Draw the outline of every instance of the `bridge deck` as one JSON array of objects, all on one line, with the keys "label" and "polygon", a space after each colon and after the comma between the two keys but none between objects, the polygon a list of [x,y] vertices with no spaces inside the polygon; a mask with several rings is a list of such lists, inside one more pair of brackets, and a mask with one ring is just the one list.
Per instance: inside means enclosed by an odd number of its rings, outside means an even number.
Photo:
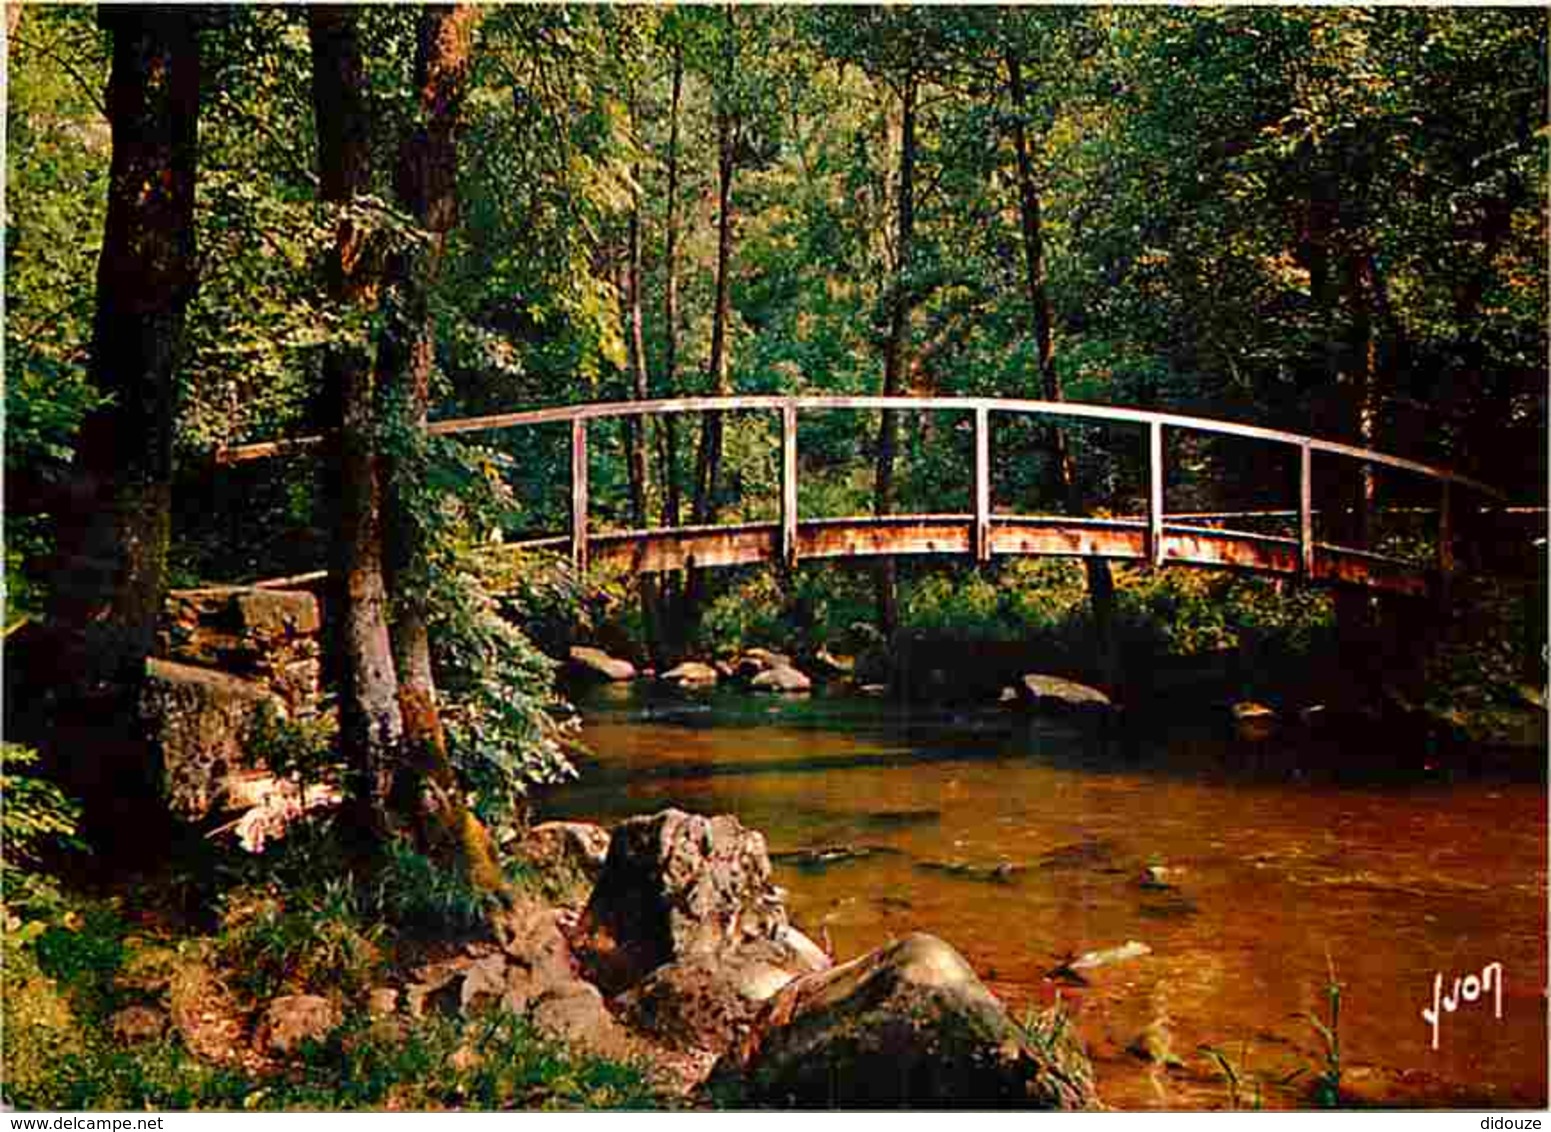
[{"label": "bridge deck", "polygon": [[[782,561],[780,522],[767,522],[596,533],[589,537],[589,560],[599,567],[649,574],[692,568],[712,568]],[[974,515],[869,516],[803,521],[797,525],[796,556],[801,561],[924,555],[969,556],[974,550]],[[990,555],[1085,556],[1140,562],[1149,561],[1146,521],[1082,519],[1053,516],[998,516],[990,527]],[[1238,569],[1290,577],[1301,576],[1298,539],[1165,523],[1160,545],[1162,563]],[[1428,593],[1437,575],[1397,558],[1319,543],[1310,581],[1366,586],[1380,591],[1420,596]],[[504,544],[504,552],[550,549],[565,552],[571,545],[569,535]]]}]

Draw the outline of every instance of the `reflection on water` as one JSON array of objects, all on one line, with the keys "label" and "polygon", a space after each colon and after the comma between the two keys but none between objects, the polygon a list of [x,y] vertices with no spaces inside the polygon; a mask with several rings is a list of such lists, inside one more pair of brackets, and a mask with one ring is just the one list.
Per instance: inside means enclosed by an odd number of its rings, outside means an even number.
[{"label": "reflection on water", "polygon": [[[547,799],[545,814],[607,821],[672,805],[708,814],[729,812],[765,833],[797,924],[844,960],[908,931],[929,931],[954,943],[1016,1014],[1060,998],[1077,1017],[1107,1103],[1118,1108],[1223,1106],[1228,1099],[1219,1068],[1199,1047],[1211,1045],[1259,1081],[1268,1108],[1300,1103],[1323,1049],[1305,1014],[1323,1013],[1330,968],[1340,985],[1344,1081],[1353,1099],[1414,1105],[1544,1105],[1546,1101],[1546,802],[1543,782],[1433,780],[1388,769],[1411,762],[1400,753],[1183,736],[1159,744],[1072,720],[1023,719],[991,711],[961,715],[906,713],[875,702],[765,699],[721,692],[699,700],[647,699],[613,690],[584,701],[585,738],[597,758],[580,780]],[[1475,1001],[1443,1015],[1438,1051],[1420,1010],[1432,1007],[1435,974],[1445,978],[1503,964],[1503,1018]],[[1136,940],[1152,952],[1071,976],[1056,970],[1070,957]]]}]

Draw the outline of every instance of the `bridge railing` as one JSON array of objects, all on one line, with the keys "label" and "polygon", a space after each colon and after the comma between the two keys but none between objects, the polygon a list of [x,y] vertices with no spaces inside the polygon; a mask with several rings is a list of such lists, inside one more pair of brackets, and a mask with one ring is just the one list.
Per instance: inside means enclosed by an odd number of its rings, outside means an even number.
[{"label": "bridge railing", "polygon": [[[1140,520],[1087,520],[1068,516],[1063,521],[1142,529],[1142,559],[1157,565],[1167,560],[1165,534],[1213,534],[1212,529],[1171,522],[1163,501],[1167,473],[1165,429],[1174,429],[1267,442],[1292,448],[1298,457],[1297,540],[1235,532],[1248,540],[1296,547],[1296,572],[1307,579],[1316,577],[1320,554],[1336,551],[1343,559],[1387,560],[1365,549],[1315,541],[1313,458],[1317,454],[1415,474],[1435,483],[1438,491],[1436,569],[1445,578],[1454,571],[1455,491],[1462,487],[1501,501],[1504,497],[1494,487],[1443,467],[1333,441],[1264,427],[1158,411],[1074,402],[998,398],[754,395],[578,404],[432,422],[428,431],[438,436],[565,423],[570,425],[570,530],[567,537],[539,541],[565,544],[578,568],[589,561],[588,425],[598,420],[691,413],[766,412],[778,415],[780,427],[780,502],[777,542],[779,560],[790,567],[799,560],[798,417],[802,411],[852,410],[939,411],[970,414],[973,428],[972,513],[967,516],[877,516],[874,520],[967,519],[970,551],[978,561],[989,561],[993,551],[993,524],[1027,522],[1040,517],[994,515],[991,482],[991,414],[1027,415],[1117,423],[1145,429],[1147,458],[1145,516]],[[322,436],[233,447],[216,454],[218,461],[228,463],[302,451],[322,443]]]}]

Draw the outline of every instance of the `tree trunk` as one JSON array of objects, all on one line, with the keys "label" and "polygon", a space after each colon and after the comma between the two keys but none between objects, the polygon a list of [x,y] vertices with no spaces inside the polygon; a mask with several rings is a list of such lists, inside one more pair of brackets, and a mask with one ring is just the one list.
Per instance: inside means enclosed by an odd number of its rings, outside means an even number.
[{"label": "tree trunk", "polygon": [[[372,359],[364,341],[344,341],[332,343],[325,361],[325,379],[336,401],[338,437],[334,470],[339,512],[333,536],[331,610],[338,624],[341,749],[364,815],[379,833],[389,826],[389,796],[403,738],[398,679],[390,643],[382,545],[382,471],[373,435],[376,423]],[[342,206],[370,189],[370,123],[365,103],[365,78],[357,35],[355,9],[319,4],[308,9],[313,61],[313,97],[317,127],[321,197]],[[345,313],[363,317],[374,307],[380,284],[380,256],[369,233],[342,215],[326,268],[329,299]]]},{"label": "tree trunk", "polygon": [[[474,30],[483,13],[479,7],[430,5],[422,8],[417,25],[416,82],[419,93],[418,117],[400,143],[395,188],[398,203],[424,227],[427,239],[419,251],[398,257],[388,271],[397,299],[384,304],[386,329],[377,358],[379,401],[385,413],[398,413],[405,432],[424,436],[434,358],[435,319],[429,300],[457,214],[456,130]],[[456,857],[472,885],[483,892],[503,892],[506,886],[489,834],[468,808],[451,762],[440,716],[430,648],[429,622],[428,531],[416,495],[419,461],[408,451],[386,460],[386,574],[392,601],[392,637],[403,731],[403,756],[396,796],[411,813],[418,841],[431,855]]]},{"label": "tree trunk", "polygon": [[[678,130],[679,106],[684,88],[684,49],[675,43],[673,50],[673,101],[668,107],[667,199],[667,230],[664,235],[664,280],[662,288],[662,390],[670,397],[678,391]],[[662,425],[662,525],[675,528],[679,524],[678,418],[671,413],[660,418]]]},{"label": "tree trunk", "polygon": [[[733,119],[730,111],[723,109],[717,112],[719,218],[714,312],[708,369],[712,379],[712,392],[719,397],[731,394],[727,336],[727,327],[730,316],[730,263],[732,247],[731,200],[735,164]],[[715,513],[715,496],[722,452],[722,418],[719,412],[704,413],[692,511],[694,523],[700,524],[713,522]]]},{"label": "tree trunk", "polygon": [[[1033,317],[1041,395],[1048,401],[1064,401],[1064,391],[1054,360],[1052,303],[1049,295],[1043,241],[1041,204],[1033,166],[1033,159],[1024,124],[1028,105],[1017,54],[1008,52],[1009,89],[1013,105],[1012,130],[1017,161],[1021,224],[1025,253],[1027,295]],[[1114,682],[1118,674],[1114,640],[1114,584],[1108,561],[1088,556],[1084,561],[1099,664],[1107,681]],[[1060,504],[1070,515],[1079,516],[1085,513],[1085,502],[1069,445],[1061,428],[1052,423],[1046,431],[1046,443]]]},{"label": "tree trunk", "polygon": [[[103,7],[100,23],[112,33],[112,63],[106,98],[112,144],[107,209],[97,276],[97,304],[90,361],[92,383],[112,399],[87,415],[78,437],[66,504],[57,512],[55,569],[48,610],[48,633],[39,684],[76,719],[120,737],[140,735],[138,700],[164,599],[171,512],[172,433],[176,398],[175,378],[188,305],[196,285],[193,213],[195,194],[200,67],[195,11],[189,7]],[[115,768],[87,765],[107,758],[97,750],[64,753],[72,771],[105,783]]]},{"label": "tree trunk", "polygon": [[[649,378],[644,337],[642,249],[643,210],[641,198],[642,168],[637,164],[631,169],[634,188],[627,232],[626,296],[628,305],[626,342],[635,400],[646,400],[649,396]],[[640,530],[650,527],[649,502],[650,474],[646,419],[627,417],[628,441],[628,466],[633,524]],[[638,592],[648,652],[660,667],[665,657],[662,647],[661,612],[656,577],[643,573],[638,578]],[[630,109],[633,127],[639,118],[633,92]]]},{"label": "tree trunk", "polygon": [[[735,53],[733,15],[728,7],[723,41],[725,58],[724,87],[716,112],[718,164],[718,231],[714,310],[708,369],[716,397],[732,393],[727,338],[730,315],[730,271],[733,239],[731,209],[735,164],[737,120],[733,109],[727,102],[734,77]],[[692,522],[702,525],[714,523],[717,509],[716,498],[723,447],[723,419],[720,411],[703,413],[692,504]],[[683,599],[682,623],[690,629],[695,625],[706,586],[705,571],[694,568],[688,572]]]},{"label": "tree trunk", "polygon": [[[903,106],[900,149],[900,176],[897,201],[897,263],[890,301],[890,327],[884,355],[883,396],[898,396],[903,392],[904,376],[909,365],[910,325],[913,289],[909,278],[914,222],[914,171],[916,156],[915,118],[918,87],[912,75],[901,92]],[[893,512],[896,497],[894,477],[899,428],[898,410],[882,410],[876,456],[874,505],[875,515],[885,515]],[[885,557],[878,565],[876,576],[876,601],[880,629],[886,634],[893,632],[898,623],[896,563],[892,557]]]}]

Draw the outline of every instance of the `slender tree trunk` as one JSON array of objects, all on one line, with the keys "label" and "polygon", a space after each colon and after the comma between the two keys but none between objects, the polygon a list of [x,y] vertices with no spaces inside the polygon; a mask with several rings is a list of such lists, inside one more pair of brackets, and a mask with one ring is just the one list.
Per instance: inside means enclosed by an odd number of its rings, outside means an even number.
[{"label": "slender tree trunk", "polygon": [[[1351,331],[1350,379],[1352,408],[1352,434],[1360,447],[1373,448],[1377,442],[1379,399],[1378,376],[1378,343],[1375,329],[1376,285],[1373,256],[1365,250],[1349,255],[1347,263],[1347,286]],[[1358,546],[1367,547],[1373,535],[1373,510],[1376,500],[1376,484],[1371,466],[1363,465],[1360,470],[1354,501],[1353,530]]]},{"label": "slender tree trunk", "polygon": [[[730,265],[732,248],[731,199],[735,165],[734,144],[734,123],[730,111],[719,110],[717,115],[719,210],[715,301],[708,370],[711,375],[714,395],[725,396],[731,393],[727,333],[730,310]],[[723,421],[719,411],[704,414],[693,502],[693,520],[697,523],[708,523],[714,520],[716,491],[722,452]]]},{"label": "slender tree trunk", "polygon": [[[1047,270],[1043,244],[1041,204],[1025,124],[1027,101],[1019,60],[1014,52],[1007,53],[1010,92],[1013,104],[1013,138],[1017,161],[1021,223],[1025,253],[1027,297],[1032,311],[1041,394],[1047,401],[1064,401],[1064,390],[1054,361],[1053,310],[1047,283]],[[1084,560],[1100,668],[1111,683],[1118,676],[1114,637],[1114,584],[1108,561],[1088,556]],[[1085,503],[1069,445],[1060,426],[1052,424],[1046,432],[1046,443],[1062,508],[1075,517],[1085,513]]]},{"label": "slender tree trunk", "polygon": [[[364,342],[337,342],[328,350],[324,377],[337,401],[338,450],[335,455],[338,516],[333,543],[333,612],[339,624],[340,748],[370,822],[379,832],[387,829],[394,772],[404,737],[398,679],[390,643],[382,545],[382,470],[373,437],[376,419],[372,358]],[[321,196],[327,202],[344,205],[368,190],[370,177],[370,123],[365,103],[365,79],[353,8],[318,4],[307,9],[313,56],[313,98],[317,123]],[[367,232],[342,215],[326,268],[330,300],[343,311],[363,317],[374,307],[380,285],[380,256]]]},{"label": "slender tree trunk", "polygon": [[[628,304],[627,349],[635,400],[645,400],[650,396],[647,360],[644,337],[642,246],[644,216],[641,197],[642,169],[638,163],[632,170],[634,190],[627,234],[626,295]],[[650,467],[646,420],[639,418],[627,418],[629,479],[633,523],[639,530],[651,526],[649,511]],[[665,658],[662,646],[661,613],[657,581],[653,575],[642,573],[637,582],[648,651],[659,666]],[[639,117],[632,93],[630,112],[633,127]]]},{"label": "slender tree trunk", "polygon": [[[662,388],[666,396],[678,393],[677,365],[678,343],[678,285],[677,270],[678,236],[679,123],[684,70],[682,46],[676,43],[673,48],[672,86],[669,113],[669,136],[665,164],[666,179],[664,273],[664,356]],[[678,470],[678,445],[677,415],[667,414],[658,418],[659,455],[661,470],[663,524],[670,528],[679,526],[681,511],[681,494]],[[683,628],[674,612],[682,613],[677,582],[664,576],[660,600],[664,635],[673,639],[659,641],[666,653],[674,653],[682,644]]]},{"label": "slender tree trunk", "polygon": [[[909,280],[914,222],[914,174],[916,155],[916,106],[918,89],[914,76],[909,77],[902,91],[902,115],[897,213],[896,269],[890,299],[890,327],[884,355],[883,396],[899,396],[904,390],[904,376],[909,368],[910,322],[913,305],[913,286]],[[895,464],[899,431],[898,410],[884,409],[881,415],[875,470],[874,510],[877,515],[890,514],[896,505]],[[876,571],[876,601],[880,629],[891,634],[898,624],[896,563],[892,557],[883,558]]]},{"label": "slender tree trunk", "polygon": [[[727,396],[732,392],[727,337],[730,318],[730,278],[733,232],[731,213],[736,146],[737,118],[727,102],[731,97],[736,52],[732,9],[727,7],[723,41],[725,63],[724,88],[716,113],[718,165],[718,231],[714,310],[708,370],[715,396]],[[692,504],[692,521],[697,524],[709,524],[715,521],[723,444],[723,419],[721,411],[703,413]],[[705,571],[693,568],[686,579],[682,619],[687,628],[695,625],[706,587]]]},{"label": "slender tree trunk", "polygon": [[[176,7],[117,6],[100,9],[101,24],[112,33],[112,63],[106,98],[112,144],[107,209],[97,276],[97,303],[90,360],[92,384],[111,400],[88,414],[79,433],[66,504],[57,512],[57,549],[41,690],[68,705],[69,716],[122,738],[140,735],[137,704],[164,599],[171,512],[172,433],[176,395],[175,378],[189,302],[196,284],[193,213],[195,193],[200,66],[195,9]],[[111,755],[95,750],[63,753],[70,776],[105,784],[115,775]]]},{"label": "slender tree trunk", "polygon": [[[642,293],[641,207],[638,196],[630,214],[628,225],[628,259],[626,271],[627,325],[626,343],[634,399],[643,400],[649,398],[649,382],[644,340]],[[645,421],[638,418],[627,418],[629,429],[629,480],[632,520],[639,528],[649,525],[648,507],[649,467]],[[639,180],[641,168],[636,165],[632,174]]]}]

